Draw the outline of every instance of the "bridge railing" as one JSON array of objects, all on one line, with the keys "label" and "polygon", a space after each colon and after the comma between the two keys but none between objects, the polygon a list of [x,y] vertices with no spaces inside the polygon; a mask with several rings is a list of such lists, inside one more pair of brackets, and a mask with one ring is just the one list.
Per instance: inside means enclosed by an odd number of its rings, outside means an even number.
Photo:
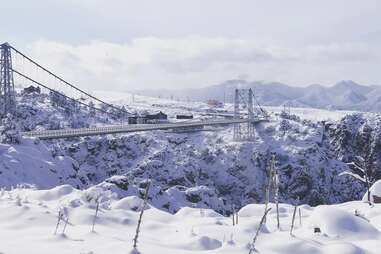
[{"label": "bridge railing", "polygon": [[[74,137],[87,136],[107,134],[112,134],[133,132],[146,131],[158,130],[179,129],[189,127],[199,127],[211,125],[223,125],[239,123],[244,123],[248,121],[248,119],[230,119],[226,120],[215,120],[199,121],[183,123],[152,124],[126,125],[105,126],[99,127],[87,128],[71,129],[49,130],[41,130],[26,132],[23,133],[24,136],[31,137],[35,137],[43,139]],[[263,119],[257,119],[252,123],[257,123],[265,120]]]}]

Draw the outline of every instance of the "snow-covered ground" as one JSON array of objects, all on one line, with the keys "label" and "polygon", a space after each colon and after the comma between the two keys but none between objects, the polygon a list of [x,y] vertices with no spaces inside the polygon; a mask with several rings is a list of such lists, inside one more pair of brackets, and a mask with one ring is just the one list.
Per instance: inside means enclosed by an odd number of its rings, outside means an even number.
[{"label": "snow-covered ground", "polygon": [[[259,253],[342,253],[346,254],[379,253],[376,246],[380,243],[381,209],[379,203],[372,207],[363,201],[313,207],[301,204],[301,224],[298,212],[293,237],[289,233],[293,211],[292,203],[298,201],[311,204],[331,204],[360,198],[366,189],[362,184],[338,174],[348,168],[345,163],[355,155],[365,154],[369,151],[379,155],[381,117],[376,115],[371,117],[365,114],[342,117],[353,112],[297,108],[292,108],[291,113],[299,117],[280,118],[281,107],[265,107],[271,114],[271,120],[256,127],[255,142],[234,142],[232,126],[212,128],[207,131],[190,133],[176,133],[160,131],[66,140],[44,141],[23,138],[20,144],[0,144],[0,187],[7,187],[0,194],[0,253],[87,253],[130,253],[141,204],[143,186],[149,178],[152,182],[149,198],[150,208],[145,212],[138,245],[140,253],[246,253],[264,212],[263,196],[268,177],[267,167],[272,151],[276,153],[277,165],[280,175],[280,200],[288,204],[280,204],[281,231],[276,228],[275,208],[273,204],[266,226],[262,229],[255,247]],[[20,117],[24,130],[39,128],[56,128],[57,123],[79,126],[117,123],[100,115],[92,119],[86,109],[71,115],[53,106],[45,96],[37,98],[23,98]],[[101,98],[120,105],[127,105],[129,112],[164,111],[172,120],[177,113],[192,113],[196,118],[209,117],[205,112],[212,112],[204,102],[181,102],[121,93],[101,92]],[[63,210],[69,221],[63,236],[64,222],[59,225],[58,233],[54,234],[59,210]],[[94,232],[90,232],[96,206],[93,199],[101,194],[100,210]],[[226,217],[233,205],[239,208],[239,225],[232,227],[232,217]],[[337,122],[324,128],[318,121],[323,120]],[[232,105],[225,105],[221,112],[232,110]],[[314,233],[314,227],[319,227],[322,233]],[[282,121],[287,123],[285,130],[281,129]]]},{"label": "snow-covered ground", "polygon": [[[49,190],[38,190],[17,188],[10,191],[2,191],[0,195],[0,253],[8,254],[31,253],[45,254],[58,253],[84,253],[88,254],[113,253],[131,253],[132,243],[142,202],[139,198],[131,196],[119,200],[110,193],[103,192],[100,200],[100,208],[95,225],[95,232],[91,232],[95,211],[94,199],[99,193],[95,187],[82,191],[74,189],[68,185],[62,185]],[[266,224],[261,230],[255,246],[256,252],[269,254],[273,253],[302,254],[310,253],[343,254],[379,253],[381,222],[381,204],[377,204],[372,207],[360,200],[337,205],[312,207],[305,205],[300,206],[301,218],[297,209],[294,236],[289,236],[294,206],[282,203],[279,208],[281,230],[276,229],[276,216],[274,204],[270,204],[271,209]],[[219,253],[230,254],[249,253],[248,247],[258,226],[264,211],[264,204],[250,204],[239,210],[239,224],[233,227],[231,217],[224,217],[211,210],[185,207],[173,215],[150,207],[145,211],[137,249],[144,254]],[[64,220],[68,217],[68,224],[63,235],[65,222],[61,222],[55,236],[58,213],[60,209],[65,215]],[[313,233],[318,226],[322,233]]]}]

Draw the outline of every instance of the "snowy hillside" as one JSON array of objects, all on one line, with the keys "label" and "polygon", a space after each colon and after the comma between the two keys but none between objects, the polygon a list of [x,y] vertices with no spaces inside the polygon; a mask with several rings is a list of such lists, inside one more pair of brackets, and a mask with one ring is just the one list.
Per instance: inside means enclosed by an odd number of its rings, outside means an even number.
[{"label": "snowy hillside", "polygon": [[76,162],[69,157],[61,156],[57,156],[53,158],[51,153],[46,146],[40,142],[34,142],[31,140],[23,140],[21,145],[0,144],[0,186],[3,188],[10,188],[19,185],[34,185],[40,188],[50,188],[65,183],[75,186],[79,186],[80,182],[78,179],[75,179],[76,173],[73,166]]},{"label": "snowy hillside", "polygon": [[[0,206],[4,212],[0,214],[0,235],[6,244],[0,246],[0,253],[19,253],[24,247],[16,244],[15,237],[22,237],[31,248],[45,254],[59,248],[60,253],[105,253],[113,246],[114,253],[130,251],[133,234],[147,183],[152,183],[147,199],[150,207],[146,212],[140,241],[142,253],[187,253],[191,252],[230,253],[248,253],[248,245],[263,214],[266,188],[269,177],[269,167],[273,154],[279,174],[279,194],[282,231],[276,232],[273,208],[268,223],[262,230],[256,248],[264,253],[372,253],[379,238],[379,207],[369,208],[366,203],[359,202],[367,190],[365,184],[341,173],[351,169],[347,164],[360,155],[366,159],[372,182],[381,178],[381,116],[376,114],[297,108],[291,108],[291,114],[280,112],[282,107],[267,107],[271,119],[256,126],[254,142],[233,142],[233,126],[207,127],[203,131],[179,133],[168,131],[158,131],[44,141],[21,138],[17,144],[0,144],[0,185],[4,188],[0,197]],[[51,103],[46,95],[18,96],[19,108],[15,121],[19,130],[68,128],[121,123],[124,119],[112,119],[101,113],[90,112],[87,108],[68,110]],[[125,106],[129,112],[162,111],[168,114],[170,122],[177,113],[191,113],[198,119],[221,116],[210,115],[205,103],[186,102],[121,94],[109,94],[109,100]],[[291,204],[301,204],[302,226],[296,223],[295,238],[289,235],[292,208]],[[53,235],[59,209],[65,212],[69,219],[65,235]],[[95,208],[94,197],[101,194],[102,198],[95,233],[90,233]],[[239,225],[232,228],[232,210],[239,210]],[[371,222],[353,215],[356,209]],[[316,226],[323,230],[319,235],[312,232]],[[226,104],[224,110],[229,111],[230,104]],[[57,232],[62,232],[64,221]],[[277,242],[269,241],[276,236]]]},{"label": "snowy hillside", "polygon": [[[94,200],[100,192],[95,188],[79,191],[65,184],[49,190],[17,189],[10,191],[2,191],[0,195],[0,221],[1,253],[37,253],[41,254],[60,253],[65,254],[80,253],[89,254],[112,253],[133,253],[132,242],[135,232],[142,200],[135,197],[128,197],[120,200],[109,193],[101,193],[99,209],[96,219],[95,212],[96,204]],[[311,207],[307,205],[299,205],[292,237],[290,231],[294,209],[292,205],[280,204],[280,231],[276,225],[276,214],[274,204],[270,204],[271,209],[266,223],[261,229],[254,246],[256,252],[270,254],[276,253],[299,254],[311,253],[322,254],[377,254],[380,240],[381,220],[381,208],[379,204],[372,207],[362,201],[354,201],[338,205]],[[144,212],[142,225],[138,243],[138,250],[144,254],[156,254],[160,253],[177,254],[196,253],[247,254],[251,243],[259,224],[264,211],[264,204],[249,204],[238,211],[238,225],[232,226],[232,217],[225,217],[211,210],[183,207],[175,214],[170,214],[151,207]],[[63,212],[62,219],[57,228],[58,210]],[[94,232],[91,229],[95,219]],[[320,232],[314,233],[318,228]]]},{"label": "snowy hillside", "polygon": [[[164,131],[157,131],[111,136],[79,138],[64,140],[42,141],[23,140],[20,144],[2,144],[0,170],[2,174],[2,185],[8,188],[19,184],[34,185],[38,188],[53,187],[58,184],[70,184],[77,188],[85,188],[95,185],[99,185],[105,188],[121,189],[121,197],[138,194],[143,183],[148,179],[153,180],[153,188],[157,193],[150,202],[157,208],[174,213],[183,206],[192,206],[210,208],[224,214],[230,214],[232,205],[242,207],[251,203],[264,202],[263,194],[268,177],[268,166],[271,154],[275,152],[281,180],[280,198],[282,202],[292,202],[298,200],[311,205],[335,203],[358,199],[365,191],[365,186],[346,176],[339,176],[339,173],[349,169],[345,162],[350,162],[356,155],[371,156],[375,168],[374,178],[378,179],[381,174],[377,166],[381,165],[380,146],[381,121],[378,115],[351,114],[338,121],[346,112],[300,109],[292,109],[292,115],[285,119],[279,115],[280,108],[267,108],[272,116],[270,121],[256,126],[255,142],[232,142],[233,128],[229,126],[208,128],[201,132],[179,133]],[[28,130],[32,128],[61,128],[65,126],[97,125],[119,120],[109,119],[99,113],[90,118],[86,108],[69,114],[64,110],[50,104],[47,98],[42,95],[28,98],[23,97],[20,105],[19,122],[21,130]],[[171,120],[177,112],[193,112],[196,117],[212,117],[202,115],[206,105],[192,102],[186,103],[175,101],[136,96],[133,102],[127,107],[129,111],[150,111],[161,110],[167,113]],[[110,94],[110,99],[126,104],[126,95],[116,98],[114,94]],[[59,126],[52,117],[64,119]],[[318,120],[329,120],[327,125],[323,126]],[[176,205],[175,200],[182,200],[181,206]],[[372,154],[366,151],[371,148]]]}]

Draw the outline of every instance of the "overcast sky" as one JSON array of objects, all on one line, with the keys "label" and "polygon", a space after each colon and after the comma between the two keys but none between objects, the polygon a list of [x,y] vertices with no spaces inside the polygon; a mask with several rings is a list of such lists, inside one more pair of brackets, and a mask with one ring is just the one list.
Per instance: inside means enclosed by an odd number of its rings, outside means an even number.
[{"label": "overcast sky", "polygon": [[381,84],[381,0],[321,0],[317,1],[303,0],[151,0],[12,0],[1,2],[1,20],[0,37],[67,79],[84,88],[126,90],[146,88],[176,88],[205,86],[236,78],[251,80],[277,81],[297,86],[303,86],[315,83],[330,85],[340,80],[350,79],[363,84]]}]

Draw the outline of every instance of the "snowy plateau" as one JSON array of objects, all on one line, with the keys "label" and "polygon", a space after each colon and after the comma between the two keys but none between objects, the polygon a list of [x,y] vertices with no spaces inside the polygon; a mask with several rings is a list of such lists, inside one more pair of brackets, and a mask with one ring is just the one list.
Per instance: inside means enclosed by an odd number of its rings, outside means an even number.
[{"label": "snowy plateau", "polygon": [[[365,158],[372,173],[370,194],[381,196],[381,157],[381,116],[375,113],[367,113],[301,108],[292,108],[286,116],[281,114],[282,107],[264,107],[270,113],[270,121],[256,125],[254,142],[233,142],[233,126],[209,127],[197,132],[181,133],[158,131],[56,140],[21,139],[19,144],[0,143],[0,254],[45,253],[74,253],[83,254],[120,253],[166,254],[197,253],[301,253],[341,253],[345,254],[380,253],[381,204],[368,204],[366,184],[347,174],[341,174],[350,170],[348,164],[360,156]],[[20,131],[43,129],[72,128],[120,124],[120,119],[113,119],[81,109],[71,112],[51,104],[47,94],[18,96],[18,113],[14,120]],[[105,100],[122,105],[130,112],[165,112],[171,120],[179,113],[192,114],[198,119],[208,119],[206,103],[184,102],[134,95],[99,91]],[[274,154],[279,175],[279,229],[273,193],[270,195],[269,212],[265,223],[260,223],[265,210],[265,196],[269,175],[268,168]],[[141,211],[144,210],[137,249],[133,249],[133,240]],[[150,185],[147,197],[148,205],[144,205],[146,185]],[[255,245],[251,244],[257,231],[259,232]],[[293,230],[290,234],[294,217]]]}]

